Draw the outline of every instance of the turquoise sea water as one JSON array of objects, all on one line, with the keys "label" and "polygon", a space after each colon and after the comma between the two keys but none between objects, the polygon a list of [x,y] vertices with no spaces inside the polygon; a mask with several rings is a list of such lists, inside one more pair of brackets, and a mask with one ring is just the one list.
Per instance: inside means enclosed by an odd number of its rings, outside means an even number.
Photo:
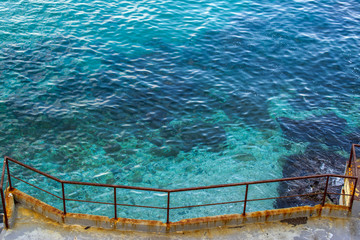
[{"label": "turquoise sea water", "polygon": [[[35,0],[21,1],[0,1],[0,153],[17,159],[61,179],[170,189],[324,173],[342,173],[351,143],[360,142],[360,78],[360,4],[357,0],[343,1],[229,1],[165,1],[107,1],[73,0],[47,1]],[[236,195],[242,196],[244,188],[233,188],[228,190],[213,190],[173,194],[172,206],[239,200]],[[235,205],[172,210],[172,220],[201,216],[242,212],[242,205]],[[118,194],[118,202],[166,206],[166,195],[125,190]],[[113,202],[112,192],[97,188],[79,188],[67,186],[68,197]],[[154,219],[164,220],[164,211],[143,210],[129,207],[117,210],[120,217]],[[252,197],[270,197],[287,192],[287,188],[276,183],[263,186],[255,186],[250,191]],[[71,202],[68,211],[112,215],[112,207]],[[53,187],[51,191],[60,195],[61,187],[18,167],[12,167],[15,172],[32,183]],[[61,209],[61,202],[18,181],[17,187]],[[276,201],[249,202],[248,211],[276,208]]]}]

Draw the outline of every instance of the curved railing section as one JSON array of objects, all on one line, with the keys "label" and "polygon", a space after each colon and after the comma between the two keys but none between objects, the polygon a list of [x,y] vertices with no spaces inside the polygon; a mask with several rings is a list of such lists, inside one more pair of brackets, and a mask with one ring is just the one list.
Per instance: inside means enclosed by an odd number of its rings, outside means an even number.
[{"label": "curved railing section", "polygon": [[[11,191],[13,187],[12,182],[12,178],[27,184],[44,192],[62,201],[63,209],[63,214],[67,215],[67,202],[74,201],[88,203],[113,205],[114,211],[114,218],[117,219],[117,206],[145,208],[166,210],[166,223],[170,224],[170,211],[178,209],[199,207],[228,204],[243,203],[242,214],[245,215],[247,211],[247,203],[250,202],[276,199],[291,198],[317,195],[322,199],[321,204],[323,207],[326,201],[326,196],[330,194],[339,195],[350,198],[349,211],[351,211],[354,199],[355,189],[357,185],[357,177],[352,176],[329,174],[307,176],[287,178],[237,183],[216,185],[197,187],[174,189],[164,189],[118,185],[83,182],[69,181],[62,180],[41,171],[28,165],[6,156],[5,155],[1,178],[0,188],[2,204],[4,212],[4,220],[5,228],[9,228],[8,214],[6,208],[5,192],[4,192],[5,175],[7,175],[7,183]],[[285,182],[308,179],[316,179],[324,179],[325,183],[324,191],[285,196],[262,198],[248,199],[249,193],[249,186],[257,184],[276,183]],[[244,186],[245,190],[243,198],[240,200],[234,201],[198,204],[171,207],[171,193],[182,192],[186,192],[209,189],[220,189],[236,186]],[[117,201],[117,189],[128,189],[142,191],[147,191],[165,193],[167,197],[166,207],[152,206],[121,203]],[[65,185],[89,186],[104,187],[113,191],[113,202],[104,202],[67,198],[65,191]],[[15,164],[42,175],[61,184],[61,197],[47,190],[21,179],[21,176],[15,176],[10,171],[9,164]],[[328,192],[329,180],[331,177],[346,179],[353,182],[353,188],[350,192],[351,194]],[[348,166],[349,168],[356,159],[355,147],[360,147],[360,145],[353,144],[351,150]]]}]

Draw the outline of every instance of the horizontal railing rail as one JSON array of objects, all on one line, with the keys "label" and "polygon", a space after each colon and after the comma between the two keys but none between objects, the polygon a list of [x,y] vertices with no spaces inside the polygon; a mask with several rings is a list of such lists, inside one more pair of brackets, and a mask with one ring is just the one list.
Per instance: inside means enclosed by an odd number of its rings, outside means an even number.
[{"label": "horizontal railing rail", "polygon": [[[4,217],[5,227],[9,229],[8,217],[6,207],[5,195],[3,187],[5,179],[5,174],[7,171],[7,179],[10,189],[13,189],[11,178],[18,180],[55,197],[62,200],[63,208],[63,214],[67,215],[66,202],[71,201],[99,204],[112,205],[114,206],[114,218],[117,219],[117,207],[119,206],[145,208],[166,210],[166,223],[170,223],[170,210],[199,207],[220,205],[240,203],[243,203],[242,215],[245,215],[248,201],[249,202],[300,197],[307,196],[314,196],[318,195],[322,196],[321,206],[324,206],[326,200],[326,196],[330,194],[346,196],[351,198],[349,209],[351,211],[353,203],[355,191],[357,184],[358,178],[353,176],[330,174],[315,175],[298,177],[276,179],[257,181],[246,182],[225,184],[196,187],[173,189],[163,189],[122,185],[105,184],[62,180],[41,171],[28,165],[6,156],[5,155],[1,179],[0,187],[2,203],[4,211]],[[296,195],[273,197],[248,199],[249,190],[249,186],[261,184],[286,182],[300,180],[313,179],[320,178],[326,180],[325,187],[323,192],[315,192]],[[244,200],[221,202],[171,207],[170,199],[171,193],[203,190],[221,188],[236,187],[239,186],[245,186]],[[118,203],[117,200],[117,189],[123,189],[167,193],[167,198],[166,207],[152,206],[134,204]],[[105,202],[85,200],[79,199],[67,198],[65,192],[65,185],[76,185],[100,187],[113,189],[114,198],[114,202]],[[26,181],[10,173],[9,162],[11,162],[51,179],[61,184],[61,197]],[[331,177],[336,178],[348,179],[354,181],[354,188],[351,192],[351,194],[328,192],[329,180]],[[351,149],[349,162],[348,166],[351,166],[352,162],[356,160],[356,156],[355,147],[360,147],[360,145],[353,144]]]}]

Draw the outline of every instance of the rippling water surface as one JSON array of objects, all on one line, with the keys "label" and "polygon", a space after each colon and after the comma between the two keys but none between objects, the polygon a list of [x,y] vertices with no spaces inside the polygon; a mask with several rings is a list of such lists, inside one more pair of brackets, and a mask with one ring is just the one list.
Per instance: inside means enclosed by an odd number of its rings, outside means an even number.
[{"label": "rippling water surface", "polygon": [[[360,78],[360,4],[357,0],[343,1],[267,1],[263,0],[253,1],[169,1],[163,0],[145,1],[35,0],[21,1],[0,1],[0,154],[10,156],[62,179],[71,180],[162,188],[175,188],[287,177],[329,172],[342,173],[351,143],[360,142]],[[245,190],[240,188],[223,191],[203,191],[174,195],[172,201],[173,206],[235,200]],[[241,206],[225,206],[175,210],[171,213],[173,220],[199,216],[241,212]],[[118,200],[130,204],[165,205],[166,195],[124,190]],[[71,198],[112,200],[112,192],[108,193],[102,189],[76,189],[69,186],[66,190]],[[118,216],[162,220],[165,212],[134,209],[120,208]],[[113,214],[111,206],[87,206],[71,201],[69,211]],[[251,197],[274,196],[287,190],[276,184],[254,187]],[[13,168],[30,182],[54,187],[52,192],[60,194],[60,187],[20,168]],[[16,186],[60,208],[62,202],[19,182]],[[250,203],[247,210],[252,211],[272,208],[276,203],[271,200]]]}]

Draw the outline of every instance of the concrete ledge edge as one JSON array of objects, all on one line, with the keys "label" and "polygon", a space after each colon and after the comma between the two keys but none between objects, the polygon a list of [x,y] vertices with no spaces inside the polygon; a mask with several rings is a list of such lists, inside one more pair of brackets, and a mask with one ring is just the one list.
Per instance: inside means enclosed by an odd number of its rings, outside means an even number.
[{"label": "concrete ledge edge", "polygon": [[16,213],[16,204],[20,204],[24,207],[32,210],[56,222],[71,225],[76,225],[87,226],[125,231],[133,231],[150,232],[165,233],[181,231],[188,231],[221,227],[228,227],[237,226],[250,223],[280,221],[280,220],[303,217],[326,217],[345,218],[351,216],[351,212],[349,212],[349,207],[329,204],[312,206],[305,206],[281,209],[269,210],[247,213],[246,215],[234,214],[206,217],[187,219],[181,220],[177,222],[172,222],[168,224],[159,221],[122,218],[115,219],[104,216],[91,215],[87,214],[67,213],[65,216],[62,211],[43,202],[17,189],[13,188],[6,191],[7,210],[10,216],[10,228],[14,222]]}]

